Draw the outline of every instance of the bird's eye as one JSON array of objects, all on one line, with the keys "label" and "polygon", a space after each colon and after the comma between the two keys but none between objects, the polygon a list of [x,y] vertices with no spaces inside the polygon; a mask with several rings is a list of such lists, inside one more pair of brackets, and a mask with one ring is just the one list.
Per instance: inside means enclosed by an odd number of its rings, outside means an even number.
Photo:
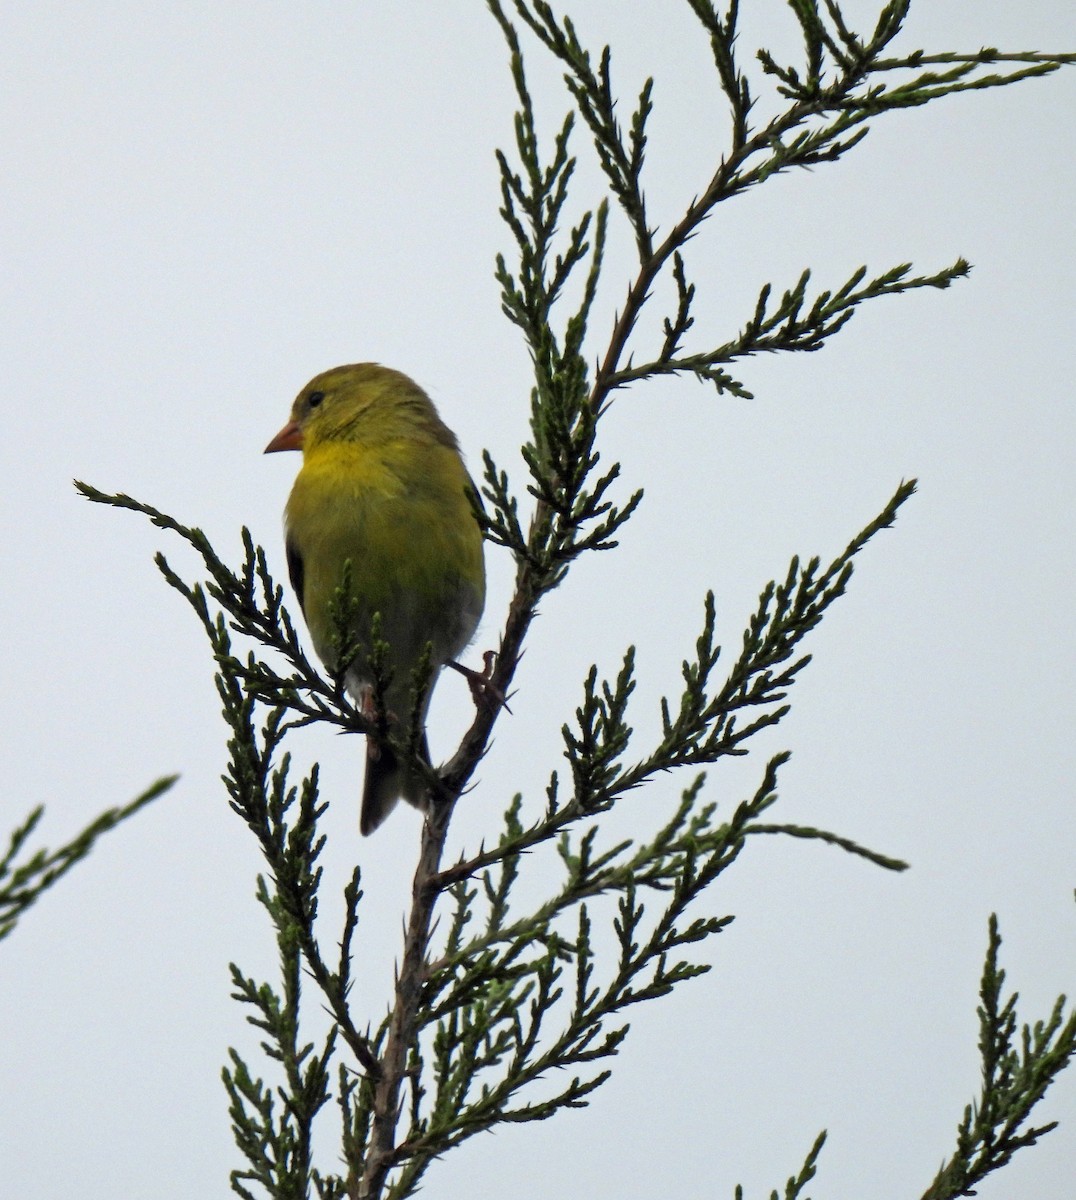
[{"label": "bird's eye", "polygon": [[325,393],[320,391],[315,391],[308,396],[308,404],[311,409],[318,407],[325,400]]}]

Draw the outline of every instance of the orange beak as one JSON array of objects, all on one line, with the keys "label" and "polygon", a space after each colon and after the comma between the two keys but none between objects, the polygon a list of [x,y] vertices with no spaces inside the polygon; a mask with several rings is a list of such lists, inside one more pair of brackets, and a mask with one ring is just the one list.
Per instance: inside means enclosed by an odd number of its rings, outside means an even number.
[{"label": "orange beak", "polygon": [[272,439],[266,447],[263,453],[270,453],[288,450],[302,450],[303,440],[302,431],[297,422],[293,420],[288,422]]}]

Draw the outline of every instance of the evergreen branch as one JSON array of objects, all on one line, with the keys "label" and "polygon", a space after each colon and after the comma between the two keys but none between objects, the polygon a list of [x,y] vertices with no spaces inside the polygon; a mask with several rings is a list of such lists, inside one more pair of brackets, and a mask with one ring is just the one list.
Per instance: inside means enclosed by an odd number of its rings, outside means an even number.
[{"label": "evergreen branch", "polygon": [[977,66],[998,63],[1020,63],[1057,70],[1062,66],[1076,64],[1076,53],[1001,52],[994,48],[985,48],[970,54],[954,53],[928,54],[919,50],[900,58],[875,60],[871,69],[877,73],[888,71],[916,69],[921,66],[942,65],[964,65]]},{"label": "evergreen branch", "polygon": [[790,6],[800,26],[803,39],[806,64],[804,89],[816,93],[821,87],[824,57],[827,46],[826,31],[820,16],[815,0],[789,0]]},{"label": "evergreen branch", "polygon": [[703,782],[701,775],[685,793],[675,815],[650,841],[636,846],[630,841],[620,842],[598,856],[592,850],[599,827],[591,826],[574,851],[565,831],[558,847],[567,875],[561,888],[528,917],[507,924],[502,921],[450,950],[436,965],[424,998],[425,1023],[437,1020],[469,999],[489,981],[524,977],[552,965],[568,951],[568,943],[552,932],[554,921],[578,904],[637,885],[666,891],[674,885],[688,856],[695,854],[702,838],[710,838],[709,848],[725,847],[728,832],[711,827],[712,805],[696,811],[694,807]]},{"label": "evergreen branch", "polygon": [[[506,38],[518,101],[515,124],[518,171],[502,152],[498,153],[502,184],[502,215],[513,234],[519,256],[518,269],[510,270],[503,255],[497,258],[496,277],[500,284],[504,311],[523,333],[535,364],[535,386],[532,398],[532,440],[522,451],[532,481],[528,489],[537,502],[526,538],[518,519],[518,501],[510,494],[506,475],[487,461],[484,494],[494,507],[492,517],[479,518],[491,539],[512,549],[519,568],[517,617],[529,623],[537,599],[562,581],[571,562],[586,550],[610,548],[616,544],[613,535],[631,516],[642,495],[638,492],[621,509],[604,498],[618,467],[595,479],[599,457],[594,449],[596,421],[587,403],[587,367],[581,353],[604,255],[608,206],[603,201],[591,215],[588,211],[570,233],[566,249],[556,253],[554,241],[575,163],[567,151],[573,120],[566,117],[547,165],[541,151],[517,33],[498,0],[488,3]],[[526,15],[533,29],[562,48],[583,75],[591,68],[569,21],[562,30],[546,5]],[[568,317],[561,337],[554,333],[554,314],[571,275],[590,256],[580,306]],[[626,172],[641,169],[650,90],[644,88],[627,149],[622,147]],[[622,158],[613,144],[621,135],[610,133],[608,166]],[[601,100],[582,114],[593,123],[601,107]],[[593,247],[586,239],[593,226]],[[515,639],[506,629],[505,644]]]},{"label": "evergreen branch", "polygon": [[[827,1138],[827,1133],[824,1129],[817,1137],[797,1175],[790,1177],[786,1182],[782,1200],[798,1200],[809,1182],[813,1179],[817,1172],[817,1162]],[[743,1190],[741,1185],[737,1185],[735,1192],[735,1200],[743,1200]],[[771,1200],[779,1200],[776,1189],[771,1192]]]},{"label": "evergreen branch", "polygon": [[825,0],[826,12],[833,24],[834,34],[839,45],[831,51],[835,59],[844,66],[849,62],[861,61],[865,56],[865,50],[859,36],[851,31],[845,21],[837,0]]},{"label": "evergreen branch", "polygon": [[[366,1097],[381,1074],[378,1042],[358,1032],[349,1009],[349,952],[361,896],[357,871],[345,892],[346,912],[340,967],[334,973],[324,962],[314,928],[321,871],[317,863],[325,838],[317,836],[317,821],[325,807],[318,802],[317,767],[298,790],[288,785],[289,758],[285,754],[276,768],[273,763],[290,728],[320,719],[350,731],[380,733],[349,703],[342,684],[347,662],[345,597],[338,595],[338,649],[345,666],[325,681],[306,659],[282,602],[282,589],[270,578],[263,552],[243,529],[244,560],[238,572],[230,570],[219,558],[203,534],[132,498],[77,485],[90,500],[144,513],[157,526],[178,534],[200,554],[210,576],[204,584],[186,584],[159,553],[155,560],[164,577],[193,607],[209,638],[217,665],[216,688],[231,735],[225,783],[232,807],[255,834],[272,873],[273,889],[261,881],[258,896],[276,925],[284,985],[280,994],[235,972],[236,996],[256,1007],[259,1015],[251,1019],[270,1036],[262,1050],[283,1065],[282,1107],[274,1107],[273,1093],[236,1054],[224,1072],[236,1140],[248,1166],[232,1175],[233,1190],[250,1197],[249,1183],[259,1183],[274,1197],[305,1197],[312,1182],[323,1197],[342,1195],[340,1179],[315,1173],[309,1152],[313,1119],[328,1099],[329,1066],[338,1036],[346,1044],[369,1081],[357,1089],[351,1083],[341,1084],[345,1108]],[[335,1023],[320,1055],[298,1041],[300,963],[304,964],[324,996]],[[284,655],[296,674],[286,679],[250,654],[244,663],[232,652],[232,631]],[[268,707],[260,727],[255,718],[259,703]]]},{"label": "evergreen branch", "polygon": [[0,859],[0,941],[13,931],[19,918],[54,884],[93,849],[99,837],[122,823],[170,789],[179,777],[173,775],[159,779],[135,799],[123,807],[109,809],[99,815],[71,840],[57,850],[38,849],[22,861],[17,861],[44,815],[44,806],[36,806],[10,836],[8,848]]},{"label": "evergreen branch", "polygon": [[[296,724],[325,721],[347,732],[373,733],[369,722],[350,701],[343,684],[343,670],[327,681],[305,655],[295,625],[283,604],[283,588],[275,582],[269,572],[263,548],[254,545],[249,529],[241,530],[244,554],[240,568],[234,572],[221,560],[200,528],[185,526],[156,508],[123,494],[104,493],[80,481],[75,481],[76,491],[93,502],[141,513],[156,526],[176,534],[198,553],[209,575],[204,584],[189,585],[174,571],[163,554],[156,554],[155,562],[167,582],[187,600],[203,625],[220,665],[222,655],[229,656],[228,670],[241,682],[248,693],[271,706],[279,706],[297,714]],[[283,675],[252,655],[243,661],[231,656],[227,628],[282,656],[293,674]],[[210,612],[208,600],[213,600],[228,618],[228,624]]]},{"label": "evergreen branch", "polygon": [[[524,830],[515,820],[494,846],[440,870],[432,883],[444,890],[486,869],[554,839],[583,815],[603,812],[619,797],[661,772],[678,766],[705,765],[726,756],[745,754],[744,743],[758,731],[778,722],[788,710],[781,702],[810,655],[794,658],[797,647],[848,585],[854,558],[879,531],[891,526],[901,505],[915,492],[915,480],[902,484],[888,504],[822,573],[818,558],[803,566],[794,558],[783,582],[767,584],[744,635],[742,653],[720,688],[711,695],[708,685],[722,653],[715,642],[716,609],[712,593],[706,599],[704,629],[697,640],[695,661],[682,663],[684,688],[675,717],[669,701],[662,701],[663,739],[650,754],[629,767],[620,762],[633,734],[625,716],[633,685],[633,649],[629,647],[616,683],[599,683],[595,666],[585,680],[583,704],[576,710],[576,730],[564,726],[563,735],[574,785],[572,802],[561,807],[552,803],[544,818]],[[900,862],[821,831],[810,832],[789,826],[786,831],[795,836],[817,836],[894,870]],[[736,714],[768,708],[741,726]]]},{"label": "evergreen branch", "polygon": [[784,1200],[798,1200],[806,1187],[817,1173],[817,1162],[827,1138],[827,1132],[823,1129],[817,1137],[810,1150],[798,1174],[787,1179]]},{"label": "evergreen branch", "polygon": [[[493,506],[493,516],[480,520],[491,539],[510,548],[517,562],[516,588],[497,651],[491,684],[496,694],[507,695],[538,600],[562,581],[571,562],[586,550],[607,549],[616,545],[614,535],[633,514],[643,495],[639,490],[621,507],[605,498],[620,469],[615,464],[601,476],[593,475],[600,460],[595,450],[596,418],[587,401],[587,369],[581,353],[603,259],[608,206],[603,203],[595,211],[593,249],[584,240],[589,214],[577,225],[564,252],[554,256],[552,245],[574,164],[567,150],[572,118],[564,120],[549,166],[543,166],[518,35],[498,0],[489,0],[489,7],[505,35],[519,104],[515,118],[516,147],[522,170],[514,171],[504,154],[498,154],[502,180],[502,216],[513,232],[520,256],[519,271],[510,271],[503,256],[498,257],[496,273],[506,314],[525,334],[535,365],[535,386],[532,396],[532,440],[523,450],[536,503],[526,536],[519,520],[519,503],[509,489],[507,476],[487,457],[483,493]],[[499,711],[490,706],[480,706],[454,757],[442,769],[436,793],[450,805],[466,785],[486,749]],[[590,263],[579,308],[568,319],[563,340],[553,335],[553,311],[571,274],[589,253]],[[641,100],[635,121],[631,155],[641,168],[648,101]]]},{"label": "evergreen branch", "polygon": [[[595,70],[589,53],[580,42],[573,23],[568,16],[559,22],[545,0],[535,0],[532,5],[523,0],[512,0],[516,13],[539,39],[566,67],[565,83],[591,133],[599,163],[608,180],[609,186],[632,226],[641,259],[645,259],[651,251],[651,232],[647,226],[646,208],[640,180],[646,145],[646,122],[652,110],[653,79],[645,80],[632,120],[627,140],[614,114],[616,103],[611,80],[611,49],[605,45],[599,57],[599,67]],[[490,7],[518,54],[518,37],[508,21],[498,0],[487,0]]]},{"label": "evergreen branch", "polygon": [[438,891],[435,884],[454,799],[434,805],[423,826],[419,856],[414,877],[411,908],[405,932],[403,954],[397,976],[394,1003],[384,1028],[384,1050],[379,1059],[380,1073],[374,1085],[370,1106],[369,1137],[362,1161],[360,1197],[379,1197],[385,1187],[388,1175],[401,1156],[397,1146],[396,1128],[401,1109],[401,1093],[418,1027],[423,983],[429,971],[428,949]]},{"label": "evergreen branch", "polygon": [[731,144],[734,151],[742,148],[748,136],[749,116],[753,103],[748,79],[739,68],[735,54],[739,0],[731,0],[725,17],[721,17],[711,0],[687,0],[688,4],[700,21],[709,36],[714,62],[722,89],[729,104],[732,122]]},{"label": "evergreen branch", "polygon": [[[271,709],[259,732],[254,720],[256,701],[244,689],[242,675],[230,669],[234,661],[222,619],[218,624],[219,637],[217,686],[233,736],[229,741],[229,764],[224,779],[232,807],[255,834],[271,872],[272,888],[259,876],[258,898],[276,927],[283,985],[279,995],[267,984],[256,985],[233,966],[236,999],[254,1006],[258,1014],[247,1019],[267,1034],[263,1053],[280,1063],[284,1073],[280,1111],[274,1108],[271,1091],[233,1051],[232,1066],[224,1071],[237,1144],[247,1159],[247,1169],[232,1173],[233,1189],[247,1197],[246,1182],[259,1182],[274,1197],[306,1197],[315,1175],[311,1155],[313,1118],[329,1099],[329,1070],[337,1038],[341,1036],[372,1083],[382,1075],[377,1043],[357,1030],[349,1009],[349,954],[361,893],[357,868],[345,892],[346,912],[339,971],[332,973],[324,963],[315,931],[321,870],[316,863],[326,840],[317,834],[317,822],[326,807],[319,802],[317,766],[298,789],[288,785],[289,757],[284,755],[275,770],[272,764],[287,729],[282,708]],[[301,1002],[300,979],[303,964],[321,990],[334,1021],[320,1056],[298,1041]],[[318,1177],[317,1187],[322,1195],[342,1195],[340,1180]],[[349,1088],[341,1092],[346,1106],[353,1091]]]},{"label": "evergreen branch", "polygon": [[[801,293],[796,313],[775,314],[772,325],[748,326],[735,341],[708,352],[683,356],[676,353],[685,323],[682,249],[719,203],[790,167],[810,167],[843,156],[867,134],[866,121],[882,112],[917,106],[963,90],[1000,86],[1055,70],[1076,56],[1000,52],[991,48],[972,54],[886,56],[886,51],[903,27],[909,4],[892,2],[883,9],[869,39],[852,32],[834,0],[826,0],[824,15],[815,0],[789,0],[804,37],[805,72],[779,66],[766,49],[758,52],[764,71],[780,80],[778,90],[793,103],[757,131],[748,125],[752,102],[748,84],[735,59],[737,3],[722,17],[710,0],[687,0],[710,38],[719,80],[733,114],[733,143],[702,195],[692,202],[665,238],[657,245],[645,218],[634,163],[614,116],[607,46],[596,70],[569,17],[558,20],[547,3],[512,0],[516,12],[542,45],[567,68],[566,83],[577,110],[591,131],[600,164],[635,233],[640,255],[640,272],[630,286],[589,394],[592,407],[601,412],[611,392],[630,382],[662,374],[689,373],[735,395],[749,398],[748,388],[723,369],[723,364],[753,353],[783,349],[814,350],[841,329],[860,302],[921,286],[944,287],[968,271],[963,262],[933,276],[903,279],[911,267],[906,265],[878,278],[861,291],[822,295],[805,319],[800,319]],[[641,366],[621,365],[634,329],[658,277],[670,264],[682,304],[676,318],[665,321],[666,341],[659,356]],[[946,66],[949,71],[926,71],[897,86],[874,82],[874,77],[924,66]],[[514,63],[523,61],[518,36],[496,0],[489,3],[511,42]],[[651,86],[647,83],[636,115],[640,130],[652,107]],[[1007,74],[973,74],[994,63],[1012,63],[1020,68]],[[533,111],[527,96],[523,109],[533,124]],[[796,304],[795,288],[785,299]]]},{"label": "evergreen branch", "polygon": [[673,318],[666,318],[663,323],[665,338],[658,360],[660,362],[669,362],[674,360],[679,350],[683,336],[694,323],[694,319],[690,314],[691,305],[695,296],[695,286],[687,282],[683,258],[677,250],[673,257],[673,276],[677,291],[678,300],[676,313]]},{"label": "evergreen branch", "polygon": [[527,540],[520,523],[518,501],[510,486],[508,475],[496,465],[487,449],[483,454],[484,471],[481,495],[490,501],[494,515],[490,516],[482,506],[480,500],[476,496],[475,512],[487,541],[508,548],[517,560],[525,560],[529,554]]},{"label": "evergreen branch", "polygon": [[[809,167],[842,157],[865,137],[869,119],[883,112],[914,107],[966,90],[1001,86],[1051,72],[1076,59],[1074,55],[1004,54],[990,48],[971,55],[927,55],[920,51],[901,59],[883,55],[902,27],[908,5],[889,5],[881,14],[872,38],[863,40],[846,26],[837,5],[827,0],[828,26],[814,0],[789,0],[803,32],[807,63],[803,77],[795,68],[781,68],[764,48],[758,56],[765,72],[779,79],[778,90],[792,103],[758,130],[749,128],[750,91],[734,60],[736,4],[723,19],[708,0],[687,0],[710,36],[719,81],[732,110],[733,133],[731,149],[720,161],[705,191],[688,205],[680,219],[642,261],[617,318],[591,392],[591,403],[600,410],[607,402],[609,392],[632,380],[668,372],[660,368],[671,359],[668,349],[643,368],[621,363],[656,280],[680,253],[718,204],[791,167]],[[749,396],[745,386],[719,369],[720,354],[688,357],[679,367],[739,396]],[[928,64],[950,66],[948,72],[925,72],[898,86],[874,82],[874,76]],[[1025,64],[1010,73],[970,75],[993,62]],[[815,343],[764,345],[763,349],[812,349],[841,327],[838,322]],[[943,286],[966,271],[956,270],[943,283],[940,276],[917,281],[915,286]],[[856,305],[867,296],[847,304],[848,316]]]},{"label": "evergreen branch", "polygon": [[1019,1149],[1036,1144],[1039,1138],[1056,1127],[1056,1120],[1036,1127],[1026,1125],[1032,1113],[1057,1075],[1076,1057],[1076,1012],[1065,1012],[1066,997],[1060,996],[1047,1019],[1018,1030],[1016,1010],[1017,994],[1004,995],[1005,972],[996,963],[1001,942],[996,915],[990,916],[989,941],[980,990],[979,1021],[979,1043],[982,1066],[982,1086],[978,1100],[968,1105],[958,1126],[955,1154],[944,1163],[922,1200],[942,1200],[975,1195],[975,1188],[990,1174],[1007,1164]]},{"label": "evergreen branch", "polygon": [[[464,945],[452,934],[452,952],[437,964],[422,1006],[426,1023],[436,1023],[440,1102],[421,1120],[415,1121],[397,1152],[409,1162],[404,1171],[421,1172],[423,1162],[499,1122],[540,1120],[581,1102],[607,1078],[608,1070],[575,1075],[563,1090],[540,1101],[515,1100],[552,1070],[574,1070],[617,1053],[628,1027],[605,1025],[632,1005],[667,994],[677,984],[706,972],[707,964],[669,960],[679,947],[700,942],[725,928],[731,917],[685,919],[689,909],[736,859],[756,820],[775,800],[776,771],[787,755],[770,762],[760,789],[723,825],[713,825],[713,806],[695,808],[702,777],[685,794],[677,814],[652,842],[637,848],[626,842],[600,854],[595,851],[596,826],[592,826],[574,851],[565,842],[560,853],[569,873],[560,895],[520,922],[497,927]],[[588,901],[609,893],[620,896],[614,926],[620,946],[619,964],[610,981],[596,987]],[[553,923],[571,908],[578,908],[578,931],[573,943],[553,933]],[[644,929],[647,907],[637,900],[640,888],[666,897],[655,919]],[[563,1003],[570,1006],[562,1029],[543,1044],[544,1027]],[[560,984],[565,954],[576,963],[576,980],[570,991]],[[463,978],[478,963],[484,963],[485,979]],[[540,948],[528,960],[523,947]]]},{"label": "evergreen branch", "polygon": [[744,832],[751,834],[781,834],[801,839],[818,840],[833,845],[886,869],[900,871],[908,869],[909,864],[905,861],[881,854],[842,836],[812,827],[786,824],[755,824]]},{"label": "evergreen branch", "polygon": [[245,1182],[258,1182],[274,1197],[307,1197],[312,1172],[311,1139],[314,1117],[328,1100],[328,1067],[333,1054],[337,1029],[330,1029],[321,1055],[314,1054],[313,1044],[301,1045],[298,1040],[300,1009],[300,952],[294,929],[276,895],[271,894],[263,878],[258,879],[258,898],[276,924],[283,981],[283,995],[278,994],[267,984],[258,985],[232,964],[233,998],[256,1009],[246,1020],[267,1035],[261,1046],[266,1056],[282,1065],[286,1086],[278,1091],[283,1104],[277,1116],[271,1089],[253,1076],[236,1051],[230,1051],[232,1066],[223,1068],[223,1080],[231,1101],[230,1108],[235,1138],[248,1163],[247,1170],[231,1172],[233,1190],[245,1197],[251,1196]]},{"label": "evergreen branch", "polygon": [[[253,722],[254,702],[243,690],[241,677],[227,670],[233,660],[226,652],[219,655],[218,691],[223,701],[225,721],[238,734],[229,740],[229,764],[224,780],[233,810],[243,819],[257,839],[273,876],[274,894],[263,902],[278,928],[278,936],[294,941],[324,996],[342,1036],[364,1070],[376,1079],[382,1069],[370,1041],[355,1028],[348,1005],[349,965],[345,954],[354,932],[361,893],[357,868],[345,892],[346,913],[339,971],[332,973],[323,961],[315,931],[321,870],[317,863],[325,838],[317,835],[317,821],[326,808],[319,803],[317,766],[303,782],[301,791],[288,785],[289,756],[285,755],[274,771],[273,760],[286,730],[281,709],[271,710],[259,734]],[[299,799],[294,821],[288,818]]]},{"label": "evergreen branch", "polygon": [[[675,716],[669,700],[662,700],[663,739],[651,753],[630,767],[610,771],[630,733],[623,716],[625,705],[610,702],[618,693],[607,688],[600,699],[593,684],[589,685],[580,723],[581,736],[572,735],[567,746],[580,806],[585,811],[607,807],[615,797],[651,778],[654,774],[680,766],[710,764],[725,756],[744,754],[743,743],[760,730],[778,722],[788,710],[781,703],[810,656],[795,657],[800,642],[817,626],[828,607],[846,591],[854,558],[879,531],[891,526],[899,509],[915,491],[915,481],[902,483],[888,504],[823,572],[816,557],[803,567],[795,557],[783,582],[768,583],[743,638],[743,650],[720,688],[711,693],[710,680],[722,652],[715,642],[716,610],[712,593],[706,598],[704,626],[696,644],[696,658],[681,665],[684,687]],[[738,713],[759,713],[741,726],[737,721]]]},{"label": "evergreen branch", "polygon": [[[233,998],[256,1009],[246,1020],[267,1035],[261,1046],[267,1057],[280,1062],[288,1087],[280,1093],[283,1102],[277,1114],[271,1089],[260,1079],[254,1078],[237,1051],[230,1050],[231,1065],[221,1072],[230,1101],[233,1134],[248,1163],[247,1169],[231,1172],[232,1189],[245,1198],[253,1197],[245,1183],[258,1183],[274,1198],[299,1200],[307,1196],[312,1171],[311,1154],[312,1123],[317,1113],[328,1100],[328,1065],[333,1052],[335,1030],[330,1031],[321,1054],[314,1054],[313,1044],[300,1045],[297,1040],[299,1009],[299,957],[295,946],[289,946],[285,931],[279,935],[286,994],[279,997],[268,984],[257,985],[232,964]],[[263,880],[259,880],[259,898],[264,904],[270,899]]]},{"label": "evergreen branch", "polygon": [[[616,1054],[627,1032],[627,1026],[605,1027],[628,1007],[666,994],[677,984],[706,972],[707,964],[669,959],[678,947],[698,942],[725,928],[731,917],[684,919],[688,909],[738,856],[750,831],[777,831],[757,820],[775,802],[776,771],[788,755],[772,759],[759,790],[722,825],[713,824],[714,806],[697,807],[701,776],[685,793],[677,813],[652,841],[636,848],[628,841],[598,853],[595,842],[599,827],[591,826],[576,848],[562,840],[561,856],[568,873],[560,893],[525,918],[506,923],[503,907],[520,862],[514,854],[499,884],[487,874],[484,892],[492,913],[485,932],[467,940],[463,936],[477,891],[455,882],[456,913],[449,930],[445,957],[430,965],[426,988],[417,1006],[425,1026],[435,1025],[436,1094],[429,1111],[413,1111],[409,1132],[396,1148],[394,1162],[400,1170],[390,1195],[407,1195],[433,1158],[473,1135],[502,1122],[543,1120],[563,1108],[579,1106],[608,1076],[607,1069],[580,1073],[579,1068]],[[595,986],[588,902],[610,893],[620,897],[615,927],[621,948],[619,967],[605,986]],[[527,1100],[526,1092],[553,1069],[575,1071],[566,1087],[540,1100]],[[644,934],[646,907],[637,900],[639,888],[668,897]],[[575,944],[555,932],[553,924],[574,907],[579,912]],[[547,1024],[570,998],[570,1012],[559,1033],[546,1040]],[[570,992],[561,985],[563,961],[575,959],[576,979]],[[519,833],[518,800],[505,816],[509,835]],[[853,842],[820,832],[823,839],[863,854]],[[866,856],[889,866],[893,862],[866,851]]]},{"label": "evergreen branch", "polygon": [[743,398],[753,398],[743,385],[721,369],[721,365],[761,353],[817,350],[848,323],[861,303],[926,287],[944,289],[971,271],[964,258],[930,276],[909,276],[911,264],[900,264],[859,286],[866,277],[867,267],[861,267],[836,292],[822,291],[807,305],[807,289],[812,272],[805,270],[794,287],[784,292],[775,308],[771,304],[771,286],[761,288],[754,314],[734,340],[706,353],[677,356],[679,337],[691,322],[686,315],[694,292],[685,283],[679,258],[675,271],[680,300],[676,319],[665,322],[666,340],[658,359],[622,369],[609,379],[610,389],[617,389],[635,381],[663,375],[689,374]]}]

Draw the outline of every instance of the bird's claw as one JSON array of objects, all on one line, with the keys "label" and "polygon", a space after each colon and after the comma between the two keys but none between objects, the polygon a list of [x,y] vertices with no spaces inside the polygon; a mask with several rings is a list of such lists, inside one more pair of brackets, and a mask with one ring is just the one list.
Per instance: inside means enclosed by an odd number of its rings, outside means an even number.
[{"label": "bird's claw", "polygon": [[495,651],[486,651],[483,655],[484,668],[480,671],[465,666],[458,662],[451,660],[446,664],[456,670],[467,679],[475,704],[502,707],[511,712],[504,694],[494,683],[492,678],[496,657]]}]

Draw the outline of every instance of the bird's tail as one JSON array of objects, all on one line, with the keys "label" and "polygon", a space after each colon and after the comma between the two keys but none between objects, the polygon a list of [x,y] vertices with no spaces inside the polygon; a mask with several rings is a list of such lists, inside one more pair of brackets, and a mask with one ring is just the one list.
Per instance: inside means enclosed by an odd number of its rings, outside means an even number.
[{"label": "bird's tail", "polygon": [[[368,741],[369,752],[367,761],[360,815],[360,829],[363,836],[371,835],[390,814],[401,797],[419,808],[423,807],[427,789],[420,775],[401,764],[394,750],[387,744],[378,747]],[[430,762],[428,743],[424,731],[418,752],[426,763]]]}]

